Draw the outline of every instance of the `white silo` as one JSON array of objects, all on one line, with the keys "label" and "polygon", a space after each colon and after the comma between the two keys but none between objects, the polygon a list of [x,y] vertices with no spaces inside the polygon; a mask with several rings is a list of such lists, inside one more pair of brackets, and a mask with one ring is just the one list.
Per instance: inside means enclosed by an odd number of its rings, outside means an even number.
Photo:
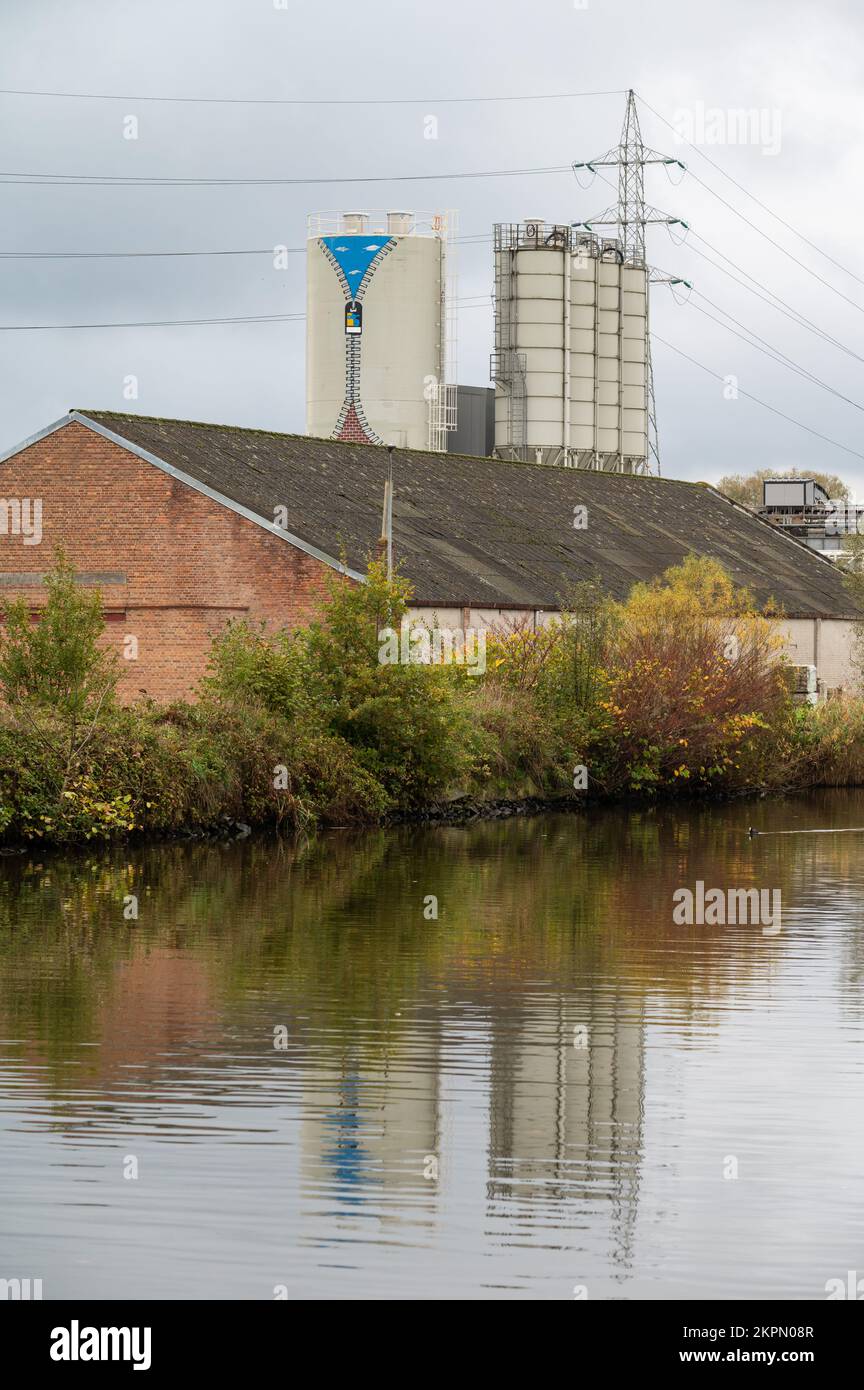
[{"label": "white silo", "polygon": [[619,243],[576,232],[570,227],[535,219],[519,224],[500,224],[495,227],[495,346],[491,372],[496,385],[495,447],[499,456],[607,470],[641,472],[647,468],[648,449],[647,350],[647,272],[644,265],[623,265]]},{"label": "white silo", "polygon": [[307,276],[306,431],[311,436],[425,449],[445,450],[447,432],[456,426],[455,343],[449,310],[453,297],[448,284],[447,239],[453,217],[447,214],[336,212],[310,216],[307,245]]}]

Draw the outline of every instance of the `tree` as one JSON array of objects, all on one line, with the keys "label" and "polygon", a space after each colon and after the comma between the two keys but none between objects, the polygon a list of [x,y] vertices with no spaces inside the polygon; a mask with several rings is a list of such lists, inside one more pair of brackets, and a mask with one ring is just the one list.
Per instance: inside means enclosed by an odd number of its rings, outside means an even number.
[{"label": "tree", "polygon": [[113,703],[119,674],[114,653],[99,645],[104,626],[100,591],[87,591],[75,583],[75,569],[59,549],[44,580],[49,597],[36,622],[32,621],[29,603],[23,598],[0,604],[0,695],[13,719],[25,725],[64,761],[64,783],[105,710]]},{"label": "tree", "polygon": [[[229,627],[215,642],[203,691],[217,700],[257,704],[290,723],[298,744],[311,735],[337,741],[366,779],[371,777],[390,805],[423,804],[468,774],[474,751],[469,713],[472,682],[461,665],[420,660],[413,647],[406,661],[402,646],[402,621],[409,618],[410,585],[398,572],[388,578],[386,564],[379,559],[369,562],[365,583],[358,584],[344,576],[331,575],[321,613],[306,629],[272,633],[240,623]],[[428,633],[419,620],[409,623],[406,636]]]},{"label": "tree", "polygon": [[621,608],[621,623],[615,651],[609,699],[615,715],[617,746],[626,751],[633,788],[693,780],[693,785],[752,784],[766,776],[767,763],[792,709],[783,674],[783,640],[765,609],[760,611],[750,590],[737,588],[726,570],[714,558],[692,554],[651,582],[636,584]]},{"label": "tree", "polygon": [[747,475],[739,474],[723,476],[717,484],[718,489],[734,501],[755,510],[762,506],[762,483],[765,479],[798,478],[811,479],[824,489],[830,500],[849,500],[850,492],[848,487],[837,475],[810,470],[801,470],[794,468],[782,471],[765,467]]}]

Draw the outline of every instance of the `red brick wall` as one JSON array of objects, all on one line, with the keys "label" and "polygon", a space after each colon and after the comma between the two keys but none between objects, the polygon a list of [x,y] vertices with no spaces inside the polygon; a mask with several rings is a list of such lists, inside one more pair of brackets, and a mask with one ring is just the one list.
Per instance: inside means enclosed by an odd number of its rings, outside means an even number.
[{"label": "red brick wall", "polygon": [[[305,623],[318,607],[330,568],[74,421],[0,465],[0,498],[42,498],[42,544],[25,546],[22,537],[0,533],[0,576],[43,572],[51,564],[54,547],[60,543],[79,572],[123,572],[126,582],[99,586],[107,614],[106,639],[121,655],[121,694],[132,700],[142,691],[159,700],[191,694],[204,669],[211,638],[231,617],[245,617],[275,626]],[[0,596],[25,596],[36,609],[45,601],[45,587],[12,585],[0,584]],[[122,660],[125,636],[138,637],[138,660]]]},{"label": "red brick wall", "polygon": [[369,434],[362,424],[359,417],[355,406],[351,403],[342,427],[337,437],[342,441],[361,443],[372,443],[376,442],[373,436]]}]

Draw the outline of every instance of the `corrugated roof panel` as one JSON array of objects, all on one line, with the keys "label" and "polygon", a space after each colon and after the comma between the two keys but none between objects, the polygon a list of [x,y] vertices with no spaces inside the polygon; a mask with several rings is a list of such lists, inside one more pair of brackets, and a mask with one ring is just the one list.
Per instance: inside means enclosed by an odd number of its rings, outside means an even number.
[{"label": "corrugated roof panel", "polygon": [[[826,561],[704,485],[651,477],[626,476],[400,449],[394,458],[394,548],[419,604],[555,608],[561,594],[586,577],[597,577],[615,598],[624,598],[634,582],[651,579],[692,552],[713,556],[728,568],[737,584],[750,586],[761,603],[773,597],[790,616],[858,616],[840,577]],[[271,523],[277,506],[288,509],[287,529],[304,542],[333,557],[344,555],[350,569],[362,570],[377,546],[388,454],[384,448],[238,428],[95,411],[79,413]],[[573,528],[575,506],[587,506],[587,528]]]}]

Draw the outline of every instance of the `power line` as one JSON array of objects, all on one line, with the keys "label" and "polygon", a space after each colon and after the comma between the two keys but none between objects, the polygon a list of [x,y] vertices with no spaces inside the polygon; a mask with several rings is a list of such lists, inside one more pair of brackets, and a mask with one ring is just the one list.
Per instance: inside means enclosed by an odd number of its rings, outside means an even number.
[{"label": "power line", "polygon": [[[864,358],[820,328],[805,316],[784,301],[765,286],[766,294],[761,293],[727,270],[692,244],[692,240],[688,240],[686,244],[689,249],[771,307],[776,309],[801,327],[805,328],[857,361],[864,363]],[[696,305],[691,306],[706,317],[717,323],[735,336],[740,338],[758,351],[763,351],[764,355],[771,357],[772,352],[777,352],[780,356],[771,358],[786,366],[845,402],[852,405],[857,409],[863,409],[857,403],[823,382],[808,370],[795,363],[778,349],[774,348],[758,335],[734,318],[719,306],[715,304],[698,290],[692,291],[734,323],[752,338],[758,339],[758,343],[764,343],[764,348],[760,348],[756,342],[751,342],[749,338],[744,338],[712,315],[701,309]],[[756,281],[752,276],[699,234],[691,230],[691,234],[730,264],[749,280],[758,285],[760,282]],[[607,183],[611,182],[598,172],[598,177]],[[771,349],[770,353],[764,349]]]},{"label": "power line", "polygon": [[[26,260],[60,259],[129,259],[154,258],[273,255],[276,250],[281,254],[306,254],[307,246],[296,247],[272,246],[267,248],[159,251],[43,252],[0,251],[0,259]],[[492,238],[485,234],[474,234],[449,239],[449,244],[474,245],[491,243]]]},{"label": "power line", "polygon": [[820,246],[812,241],[763,202],[713,160],[699,147],[675,130],[674,126],[658,111],[647,102],[644,97],[637,97],[646,108],[671,129],[687,144],[730,182],[773,218],[828,261],[860,284],[864,285],[864,280],[830,255]]},{"label": "power line", "polygon": [[[758,404],[770,412],[810,434],[856,458],[864,459],[864,454],[859,453],[815,430],[772,406],[768,403],[738,387],[738,394]],[[653,332],[653,338],[718,381],[724,382],[725,378]]]},{"label": "power line", "polygon": [[87,252],[0,252],[0,260],[123,259],[194,257],[233,256],[272,256],[277,249],[282,254],[300,254],[306,251],[305,247],[272,247],[265,248],[169,251]]},{"label": "power line", "polygon": [[[277,247],[258,248],[162,251],[33,252],[0,251],[0,260],[125,259],[146,259],[249,256],[272,256]],[[693,244],[692,239],[687,242],[688,248],[733,281],[794,322],[863,364],[864,358],[820,328],[766,287],[764,295],[719,264]],[[700,235],[691,229],[691,235],[713,250],[754,284],[760,284],[734,261]],[[454,238],[453,243],[461,245],[489,244],[492,240],[487,234],[477,233]],[[280,247],[279,254],[304,254],[307,247]]]},{"label": "power line", "polygon": [[228,316],[213,318],[198,318],[167,320],[135,321],[120,321],[93,323],[31,324],[17,325],[0,325],[0,332],[6,333],[22,331],[52,331],[86,329],[104,329],[179,326],[190,326],[220,324],[300,321],[306,317],[302,314]]},{"label": "power line", "polygon": [[[713,304],[706,296],[702,295],[700,291],[696,290],[694,292],[731,320],[734,324],[735,323],[753,338],[758,338],[758,342],[765,344],[765,347],[759,347],[757,342],[753,342],[737,333],[726,324],[714,318],[714,316],[701,309],[696,305],[691,306],[708,318],[715,322],[720,326],[725,328],[735,336],[746,342],[764,355],[771,357],[771,360],[777,361],[779,365],[784,365],[795,371],[800,375],[830,392],[844,401],[852,405],[857,409],[863,409],[860,405],[838,392],[797,364],[780,352],[780,350],[772,348],[765,340],[760,338],[745,326],[735,319],[724,310]],[[778,302],[775,304],[764,295],[753,289],[743,281],[739,280],[722,266],[713,261],[696,247],[688,243],[690,249],[735,281],[756,295],[771,307],[778,308],[780,312],[786,312],[786,316],[792,318],[792,321],[797,323],[801,326],[808,328],[826,341],[837,347],[844,352],[860,361],[864,361],[864,358],[860,357],[849,348],[820,329],[796,310],[790,306],[786,306],[784,301],[770,291],[766,291]],[[820,434],[816,431],[778,410],[767,403],[745,391],[738,387],[739,394],[744,396],[791,423],[823,440],[828,443],[849,453],[856,457],[860,457],[864,458],[864,455],[859,455],[845,446],[827,437]],[[695,359],[673,345],[667,342],[654,332],[650,335],[661,343],[685,358],[720,381],[725,380],[721,375],[713,372]],[[697,238],[736,268],[748,279],[753,280],[751,276],[722,252],[713,246],[697,233],[693,233]],[[608,179],[598,172],[598,175],[604,182],[609,183]],[[774,352],[779,353],[779,357],[771,356]],[[766,348],[771,348],[771,351],[766,351]],[[780,308],[781,304],[785,307]],[[758,284],[759,282],[753,281]]]},{"label": "power line", "polygon": [[403,175],[289,178],[265,178],[261,177],[239,178],[191,178],[156,176],[66,175],[6,171],[0,172],[0,186],[116,187],[221,187],[312,186],[361,183],[366,184],[443,181],[460,181],[489,178],[561,174],[571,172],[571,165],[543,167]]},{"label": "power line", "polygon": [[[844,445],[826,436],[788,415],[764,401],[760,398],[738,387],[738,394],[758,404],[773,414],[779,417],[819,439],[855,457],[864,459],[864,454],[860,454]],[[786,317],[790,317],[801,326],[808,327],[819,336],[853,357],[858,357],[855,353],[837,340],[833,339],[830,335],[825,334],[822,330],[808,320],[796,310],[792,309],[790,311],[790,306],[785,306],[779,310],[782,312],[789,310]],[[716,380],[723,382],[725,378],[720,374],[715,372],[691,356],[664,339],[657,334],[652,332],[651,337],[682,357],[705,372]],[[793,364],[790,358],[783,361],[776,357],[772,357],[772,360],[778,361],[780,365],[787,365],[798,373],[814,383],[824,387],[836,395],[840,395],[832,389],[828,387],[817,378],[803,368],[799,368],[797,364]],[[704,187],[722,202],[726,203],[729,208],[750,225],[762,235],[785,254],[791,256],[791,253],[787,252],[780,244],[775,242],[757,227],[753,224],[749,223],[749,219],[744,218],[742,214],[738,213],[736,209],[718,194],[715,193],[707,184],[703,184]],[[758,298],[762,299],[772,307],[777,308],[785,303],[778,296],[774,296],[772,291],[768,291],[777,302],[776,304],[770,299],[754,290],[751,290],[752,293],[756,293]],[[719,265],[715,262],[711,261],[711,258],[706,256],[695,247],[691,246],[690,249],[694,250],[696,254],[700,255],[706,260],[720,270],[725,274],[729,275],[731,273],[726,271],[724,267]],[[742,341],[748,342],[751,347],[755,347],[758,351],[762,351],[767,356],[771,356],[771,353],[766,352],[764,348],[761,348],[755,343],[746,338],[742,338]],[[713,320],[723,327],[727,328],[727,331],[733,332],[738,337],[743,336],[734,332],[736,331],[728,328],[728,325],[724,324],[719,320]],[[716,248],[712,247],[710,248],[715,251],[731,264],[736,265],[732,261]],[[691,306],[696,308],[698,312],[702,313],[707,317],[713,319],[713,315],[707,314],[706,311],[699,309],[698,305]],[[742,281],[737,281],[737,277],[730,276],[734,280],[750,291],[751,287]],[[816,275],[816,279],[822,279],[815,272],[811,271],[805,266],[803,262],[798,262],[804,269],[808,270],[811,274]],[[749,279],[753,279],[749,274],[740,267],[736,266],[739,271]],[[858,410],[862,408],[853,401],[849,400],[845,396],[840,399],[847,400],[849,404],[855,405]],[[672,129],[675,130],[665,118],[659,117]],[[705,245],[711,246],[704,238],[700,237],[698,239],[704,242]],[[695,175],[692,175],[702,184],[704,182]],[[849,302],[856,307],[861,308],[850,300]],[[745,332],[750,333],[751,331],[745,328]],[[721,308],[720,313],[726,313]],[[644,105],[648,106],[641,97]],[[833,289],[835,287],[828,285],[828,287]],[[751,334],[752,337],[758,337],[754,334]],[[791,257],[794,261],[798,258]],[[706,299],[706,302],[711,303],[711,301]],[[764,343],[766,340],[758,340]],[[840,294],[839,290],[834,292]],[[822,282],[827,285],[829,282]],[[857,360],[864,360],[861,357]],[[739,328],[744,326],[739,324]],[[785,353],[781,355],[785,358]],[[738,322],[733,319],[732,322]],[[608,182],[605,178],[603,181]],[[604,178],[600,174],[599,177]],[[704,295],[700,297],[706,298]],[[713,305],[711,307],[719,307]],[[727,317],[732,318],[728,314]],[[649,107],[650,110],[654,109]],[[702,152],[697,150],[698,153]],[[714,162],[709,160],[710,163]],[[725,172],[721,170],[719,172]],[[846,297],[841,295],[845,299]],[[696,293],[699,294],[698,290]],[[660,114],[655,112],[655,114]]]},{"label": "power line", "polygon": [[[351,183],[419,182],[569,173],[570,165],[522,169],[470,171],[453,174],[431,174],[342,178],[278,179],[248,178],[192,178],[0,173],[0,181],[31,186],[184,187],[287,186],[325,185]],[[163,97],[0,89],[0,95],[30,96],[106,100],[273,106],[433,105],[565,99],[581,97],[619,95],[619,91],[598,92],[429,99],[411,98],[340,99],[307,101],[299,99]],[[297,322],[305,318],[303,314],[227,316],[212,318],[69,324],[0,325],[2,332],[212,325],[239,323]],[[273,248],[164,252],[0,252],[0,259],[112,259],[273,254]],[[863,407],[829,387],[700,293],[700,297],[750,336],[733,335],[858,409]],[[694,173],[694,179],[769,243],[853,307],[862,311],[862,306],[842,293],[760,228]],[[690,141],[685,142],[769,214],[859,283],[864,282],[766,207]],[[739,392],[795,426],[856,457],[863,457],[746,392]],[[852,356],[857,355],[788,306],[784,306],[789,317]],[[724,378],[655,334],[657,340],[718,380]],[[769,291],[776,304],[759,293],[758,298],[783,312],[783,301]],[[697,311],[734,334],[730,326],[693,304]],[[487,295],[478,302],[460,301],[467,307],[483,307],[489,303]],[[670,122],[640,97],[648,109],[673,130]],[[284,248],[289,254],[301,254],[306,247]],[[691,249],[716,266],[697,248]],[[716,253],[734,265],[721,251]],[[750,280],[748,273],[737,267]],[[474,240],[489,240],[478,236]]]},{"label": "power line", "polygon": [[[864,363],[864,357],[824,330],[751,275],[723,252],[690,227],[690,237],[680,243],[759,299],[784,315],[799,326],[803,327],[856,361]],[[692,243],[694,237],[714,252],[753,284],[748,284],[708,256]],[[598,172],[597,176],[614,189],[610,181]],[[753,288],[754,284],[765,290],[764,294]]]},{"label": "power line", "polygon": [[864,306],[850,298],[807,265],[737,209],[727,200],[691,170],[689,175],[736,216],[779,251],[821,284],[858,311],[864,314]]},{"label": "power line", "polygon": [[[168,319],[142,321],[117,321],[90,323],[28,324],[12,325],[0,325],[0,332],[85,330],[152,327],[177,327],[242,323],[305,322],[306,313],[291,312],[283,314],[267,314],[240,316],[223,316],[211,318]],[[467,309],[491,307],[491,295],[486,294],[465,297],[454,302]]]},{"label": "power line", "polygon": [[693,236],[711,249],[754,284],[748,284],[720,265],[694,245],[691,240],[687,242],[687,248],[756,297],[788,318],[799,326],[811,331],[818,337],[859,362],[864,363],[864,357],[824,330],[764,285],[765,295],[752,285],[761,285],[758,281],[724,253],[694,231]]},{"label": "power line", "polygon": [[[737,217],[800,268],[856,310],[864,314],[864,307],[833,285],[766,232],[708,184],[692,169],[688,169],[689,176]],[[773,217],[816,250],[820,248],[775,214],[769,208],[729,175],[698,146],[680,134],[670,122],[640,97],[642,104],[676,133],[679,138],[705,159],[713,167]],[[852,278],[864,284],[855,274],[830,257],[826,257]]]},{"label": "power line", "polygon": [[624,90],[527,94],[426,98],[327,98],[323,99],[281,98],[242,98],[116,94],[85,92],[51,91],[28,89],[0,89],[0,95],[68,99],[183,104],[276,106],[297,107],[320,106],[370,106],[421,105],[431,107],[443,105],[501,103],[565,100],[622,95]]},{"label": "power line", "polygon": [[827,384],[757,334],[735,319],[719,306],[698,291],[693,292],[744,331],[740,333],[696,304],[689,305],[695,310],[770,359],[808,380],[859,411],[864,411],[864,407]]}]

